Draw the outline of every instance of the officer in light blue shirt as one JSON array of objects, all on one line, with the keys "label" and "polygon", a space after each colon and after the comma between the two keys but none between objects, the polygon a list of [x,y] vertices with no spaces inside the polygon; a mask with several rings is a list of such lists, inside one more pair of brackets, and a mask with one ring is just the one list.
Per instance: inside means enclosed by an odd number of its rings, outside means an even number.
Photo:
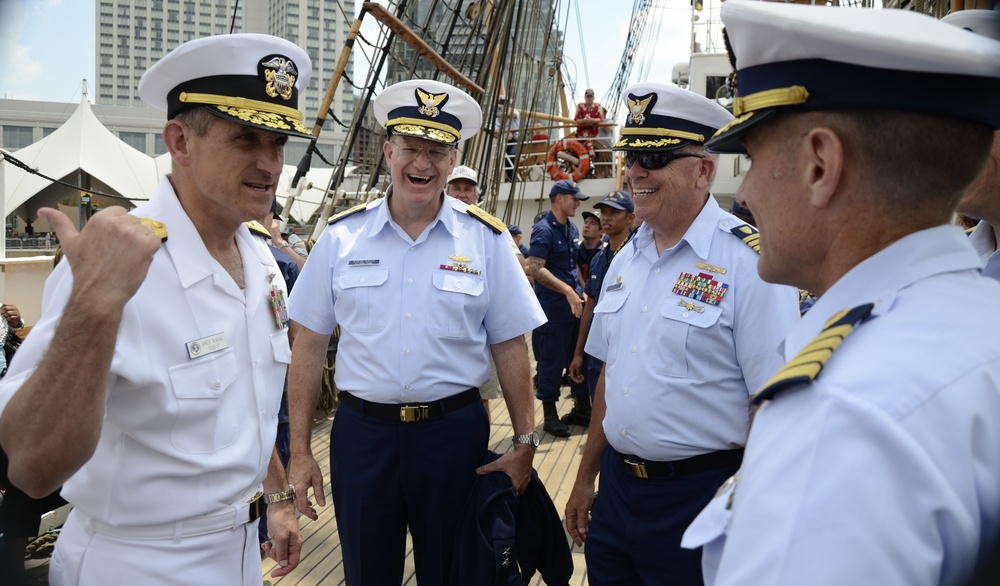
[{"label": "officer in light blue shirt", "polygon": [[[480,130],[482,116],[478,104],[461,90],[441,82],[419,79],[396,84],[382,91],[374,105],[375,116],[390,135],[382,148],[393,180],[384,197],[335,216],[313,248],[289,302],[290,316],[297,325],[289,384],[292,445],[291,480],[297,491],[298,510],[314,520],[318,517],[305,496],[310,487],[318,504],[325,504],[321,474],[310,449],[312,420],[330,335],[340,327],[335,379],[341,401],[330,433],[331,485],[348,586],[402,583],[407,529],[412,538],[418,583],[447,584],[460,515],[478,473],[507,472],[517,495],[526,490],[537,445],[525,335],[545,319],[517,260],[502,222],[479,209],[444,195],[444,187],[457,159],[456,146]],[[482,468],[490,430],[478,388],[490,379],[489,355],[494,359],[515,434],[513,450]]]},{"label": "officer in light blue shirt", "polygon": [[[626,89],[630,115],[615,149],[624,151],[636,219],[644,222],[632,239],[618,252],[605,275],[585,351],[606,364],[596,388],[593,421],[575,485],[566,509],[566,526],[577,544],[584,544],[589,578],[593,584],[701,584],[700,553],[680,548],[683,531],[721,485],[739,466],[750,422],[750,395],[782,366],[777,345],[799,316],[797,290],[763,282],[757,273],[756,230],[720,208],[709,192],[717,161],[703,149],[703,142],[733,118],[723,107],[697,94],[668,84],[644,83]],[[600,470],[600,497],[594,502],[594,481]]]}]

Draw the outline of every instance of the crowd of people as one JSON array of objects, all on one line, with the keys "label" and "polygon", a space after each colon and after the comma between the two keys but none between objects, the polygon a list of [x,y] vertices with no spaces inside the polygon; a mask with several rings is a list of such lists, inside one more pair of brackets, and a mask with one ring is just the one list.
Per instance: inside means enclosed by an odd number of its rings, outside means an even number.
[{"label": "crowd of people", "polygon": [[[920,14],[730,0],[722,9],[740,97],[729,111],[709,99],[667,83],[639,82],[623,92],[629,114],[614,147],[624,160],[628,189],[611,191],[573,221],[587,194],[572,180],[555,181],[529,236],[481,209],[479,173],[459,163],[460,147],[483,128],[482,108],[470,95],[445,82],[417,78],[386,87],[373,103],[391,183],[383,197],[336,214],[308,252],[281,233],[275,191],[289,137],[310,138],[296,101],[312,75],[309,56],[292,42],[259,34],[220,35],[186,42],[148,69],[138,87],[143,101],[168,113],[162,136],[173,165],[149,202],[131,211],[108,207],[79,229],[58,210],[38,212],[57,232],[65,257],[47,282],[40,317],[0,381],[0,437],[10,483],[34,500],[59,492],[72,506],[49,565],[50,585],[262,584],[260,552],[277,562],[274,578],[293,572],[303,557],[299,516],[314,520],[331,495],[347,585],[400,585],[410,536],[417,584],[523,583],[538,570],[547,584],[567,584],[574,570],[565,535],[583,549],[589,584],[967,584],[993,570],[1000,536],[1000,344],[987,333],[1000,328],[1000,170],[1000,11],[966,11],[942,22]],[[532,467],[542,439],[535,425],[535,401],[541,402],[546,442],[586,430],[587,440],[565,511],[557,511]],[[330,432],[329,479],[312,452],[313,419],[331,339],[336,331],[339,404]],[[730,213],[710,193],[720,153],[743,153],[753,160]],[[502,398],[510,415],[510,451],[491,453],[489,400]],[[581,131],[603,119],[588,89]],[[24,326],[16,306],[0,306],[5,328]],[[968,234],[953,222],[957,211],[981,220]],[[555,405],[568,386],[574,408],[560,416]]]}]

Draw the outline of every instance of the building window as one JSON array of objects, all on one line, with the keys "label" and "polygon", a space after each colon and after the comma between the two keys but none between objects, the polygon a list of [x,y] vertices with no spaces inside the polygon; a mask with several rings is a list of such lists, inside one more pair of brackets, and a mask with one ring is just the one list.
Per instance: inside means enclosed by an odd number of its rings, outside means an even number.
[{"label": "building window", "polygon": [[20,126],[3,126],[3,147],[10,149],[20,149],[31,145],[33,141],[33,128]]},{"label": "building window", "polygon": [[161,133],[155,133],[154,136],[153,146],[154,148],[154,156],[162,155],[168,152],[168,150],[163,142],[162,135]]},{"label": "building window", "polygon": [[58,128],[43,127],[42,130],[42,134],[43,138],[47,137],[53,133]]},{"label": "building window", "polygon": [[122,141],[143,153],[146,153],[146,133],[138,132],[123,132],[125,131],[119,133],[119,137]]}]

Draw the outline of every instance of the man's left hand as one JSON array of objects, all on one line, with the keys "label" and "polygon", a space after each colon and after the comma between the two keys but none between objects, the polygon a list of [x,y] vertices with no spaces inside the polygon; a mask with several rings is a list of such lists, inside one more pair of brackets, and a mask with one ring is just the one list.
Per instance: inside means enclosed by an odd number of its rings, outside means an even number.
[{"label": "man's left hand", "polygon": [[504,472],[510,477],[515,495],[520,496],[524,494],[531,479],[532,463],[535,449],[528,445],[520,444],[514,446],[512,450],[496,460],[475,470],[477,474],[484,475],[494,472]]},{"label": "man's left hand", "polygon": [[269,504],[267,510],[267,526],[270,539],[263,544],[265,554],[278,563],[279,567],[272,571],[271,577],[278,577],[286,575],[294,569],[299,562],[301,552],[302,542],[295,514],[295,507],[293,501],[285,501]]}]

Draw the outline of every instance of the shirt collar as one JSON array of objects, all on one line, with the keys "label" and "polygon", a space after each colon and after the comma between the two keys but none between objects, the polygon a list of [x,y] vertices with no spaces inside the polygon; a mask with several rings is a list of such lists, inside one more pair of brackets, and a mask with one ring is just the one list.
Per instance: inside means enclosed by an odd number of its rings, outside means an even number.
[{"label": "shirt collar", "polygon": [[[461,212],[465,210],[468,206],[456,199],[447,197],[442,191],[443,202],[435,217],[412,244],[416,244],[425,240],[432,229],[439,223],[452,235],[456,235],[455,213],[451,210],[462,205]],[[376,207],[376,215],[367,233],[368,237],[374,237],[382,230],[388,227],[407,242],[411,242],[410,238],[402,228],[392,220],[388,204],[393,192],[393,184],[386,189],[385,197],[380,200]]]}]

